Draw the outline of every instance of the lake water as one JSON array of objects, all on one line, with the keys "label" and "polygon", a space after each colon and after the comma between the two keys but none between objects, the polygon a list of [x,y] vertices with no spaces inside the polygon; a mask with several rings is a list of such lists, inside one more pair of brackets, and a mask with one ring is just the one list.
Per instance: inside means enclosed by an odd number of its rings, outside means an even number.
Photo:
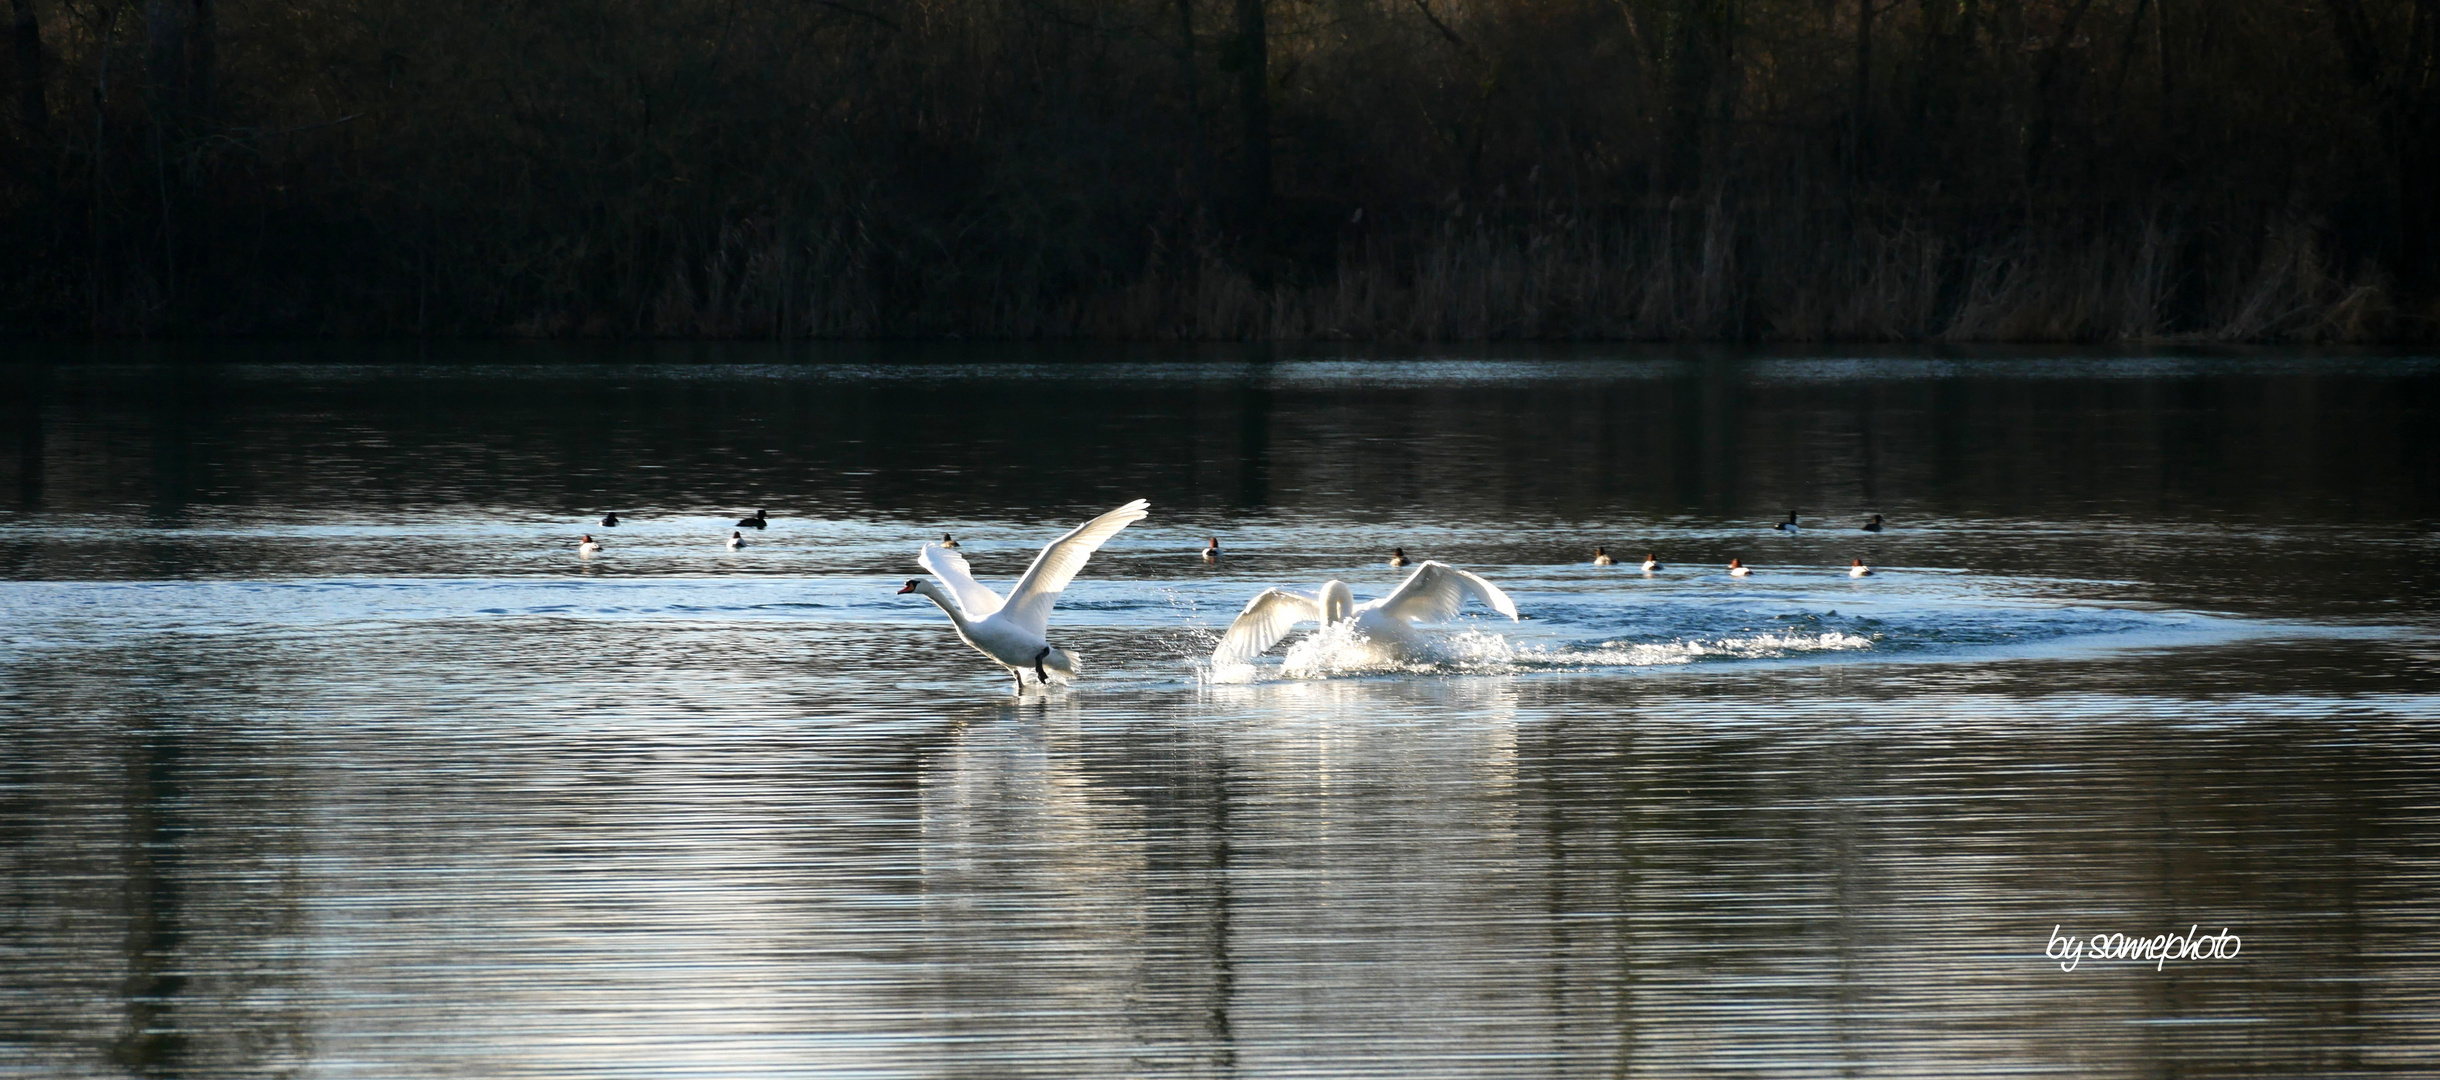
[{"label": "lake water", "polygon": [[[2081,1076],[2408,1075],[2440,1057],[2440,361],[2412,356],[1764,355],[1583,351],[865,349],[310,346],[14,352],[0,386],[0,1077]],[[1389,548],[1479,571],[1514,596],[1525,622],[1470,608],[1421,660],[1370,671],[1293,640],[1248,674],[1201,665],[1226,621],[1260,588],[1344,579],[1364,598],[1396,586]],[[1004,588],[1050,537],[1136,496],[1153,511],[1092,559],[1051,619],[1084,680],[1020,695],[920,597],[896,595],[921,541],[954,532],[983,580]],[[2232,933],[2218,959],[2061,961],[2053,938],[2183,933]],[[729,552],[733,520],[760,508],[772,525]],[[1666,568],[1590,567],[1595,544]]]}]

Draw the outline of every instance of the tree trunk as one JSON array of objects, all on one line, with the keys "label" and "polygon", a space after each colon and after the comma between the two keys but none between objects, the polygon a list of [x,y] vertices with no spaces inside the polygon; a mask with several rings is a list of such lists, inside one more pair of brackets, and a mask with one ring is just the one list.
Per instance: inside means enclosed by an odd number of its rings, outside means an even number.
[{"label": "tree trunk", "polygon": [[27,137],[38,142],[47,141],[49,131],[43,67],[44,55],[39,26],[32,0],[12,0],[14,19],[14,54],[20,82],[18,97],[21,122]]},{"label": "tree trunk", "polygon": [[1240,96],[1245,140],[1242,202],[1245,226],[1250,234],[1260,234],[1267,226],[1271,185],[1271,155],[1267,74],[1267,31],[1265,23],[1265,0],[1238,0],[1236,10],[1238,35]]}]

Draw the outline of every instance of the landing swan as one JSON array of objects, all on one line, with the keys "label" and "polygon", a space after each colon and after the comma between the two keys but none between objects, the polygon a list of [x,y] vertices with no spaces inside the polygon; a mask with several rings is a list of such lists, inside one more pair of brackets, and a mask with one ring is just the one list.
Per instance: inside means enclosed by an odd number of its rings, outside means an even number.
[{"label": "landing swan", "polygon": [[1323,584],[1318,595],[1273,588],[1256,595],[1230,625],[1211,657],[1214,666],[1247,664],[1281,640],[1300,622],[1315,621],[1327,627],[1350,622],[1379,660],[1393,661],[1418,651],[1424,642],[1412,623],[1445,621],[1453,617],[1470,596],[1515,621],[1520,615],[1508,595],[1478,575],[1429,560],[1420,563],[1401,585],[1387,596],[1357,605],[1347,584],[1333,579]]},{"label": "landing swan", "polygon": [[950,617],[962,641],[1010,671],[1021,694],[1025,669],[1031,667],[1041,684],[1049,685],[1054,671],[1066,682],[1077,678],[1076,657],[1046,640],[1047,617],[1057,599],[1093,553],[1126,526],[1147,516],[1148,502],[1138,499],[1097,517],[1046,545],[1005,599],[974,579],[962,554],[927,542],[918,557],[918,563],[948,587],[947,594],[931,580],[909,579],[898,593],[917,593],[933,601]]}]

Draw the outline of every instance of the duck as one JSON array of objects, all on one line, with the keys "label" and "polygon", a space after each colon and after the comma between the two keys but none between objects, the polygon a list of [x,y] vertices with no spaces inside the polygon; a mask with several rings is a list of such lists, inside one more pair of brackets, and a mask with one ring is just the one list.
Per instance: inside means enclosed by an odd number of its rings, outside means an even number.
[{"label": "duck", "polygon": [[1614,565],[1615,559],[1607,553],[1605,547],[1597,546],[1593,555],[1592,564],[1596,566],[1603,567]]},{"label": "duck", "polygon": [[959,545],[949,533],[943,533],[940,543],[940,547],[947,550],[959,550]]},{"label": "duck", "polygon": [[577,550],[581,557],[590,557],[602,551],[602,545],[596,541],[589,534],[585,534],[581,537]]},{"label": "duck", "polygon": [[1847,575],[1854,578],[1871,576],[1875,573],[1858,558],[1852,561]]},{"label": "duck", "polygon": [[1641,570],[1647,573],[1655,572],[1662,569],[1662,565],[1658,562],[1656,554],[1648,553],[1646,558],[1641,564]]},{"label": "duck", "polygon": [[1796,511],[1790,510],[1786,521],[1778,523],[1772,527],[1777,531],[1792,535],[1799,532]]},{"label": "duck", "polygon": [[1426,642],[1413,625],[1419,622],[1444,622],[1456,615],[1467,599],[1476,599],[1513,621],[1521,618],[1512,600],[1496,586],[1473,573],[1430,560],[1421,562],[1391,594],[1359,604],[1343,581],[1329,580],[1314,594],[1271,587],[1255,595],[1233,621],[1212,654],[1213,666],[1245,665],[1283,639],[1299,622],[1319,622],[1324,628],[1349,623],[1375,662],[1395,662],[1417,653]]},{"label": "duck", "polygon": [[731,537],[726,540],[726,547],[730,550],[737,550],[747,545],[743,539],[741,532],[733,531]]},{"label": "duck", "polygon": [[1092,519],[1047,544],[1005,598],[975,580],[962,554],[927,542],[915,561],[939,581],[911,577],[897,593],[923,595],[948,615],[960,640],[1012,674],[1019,696],[1025,691],[1025,671],[1031,669],[1040,685],[1049,686],[1055,674],[1064,682],[1077,678],[1077,656],[1047,641],[1047,618],[1059,596],[1094,552],[1127,526],[1147,516],[1149,503],[1139,498]]},{"label": "duck", "polygon": [[1201,553],[1204,562],[1216,562],[1220,560],[1222,552],[1216,536],[1209,538],[1206,548]]},{"label": "duck", "polygon": [[1394,547],[1387,565],[1394,568],[1407,566],[1410,561],[1403,551],[1403,547]]},{"label": "duck", "polygon": [[1751,568],[1744,566],[1738,558],[1733,557],[1728,566],[1728,575],[1735,577],[1751,576]]},{"label": "duck", "polygon": [[759,508],[753,516],[741,519],[736,522],[737,527],[751,527],[759,529],[767,529],[767,512]]},{"label": "duck", "polygon": [[1861,531],[1877,533],[1883,531],[1884,525],[1883,516],[1879,514],[1873,514],[1861,527]]},{"label": "duck", "polygon": [[599,524],[603,527],[617,527],[619,524],[619,516],[614,512],[605,515],[601,520]]}]

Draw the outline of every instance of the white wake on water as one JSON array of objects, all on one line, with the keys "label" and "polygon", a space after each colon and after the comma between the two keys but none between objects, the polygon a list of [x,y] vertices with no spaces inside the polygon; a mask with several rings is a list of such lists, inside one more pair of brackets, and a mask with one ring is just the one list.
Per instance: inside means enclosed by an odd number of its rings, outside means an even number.
[{"label": "white wake on water", "polygon": [[1386,674],[1463,675],[1679,665],[1705,660],[1776,659],[1798,654],[1870,649],[1877,638],[1835,631],[1816,633],[1764,633],[1658,642],[1605,641],[1593,646],[1520,644],[1497,632],[1473,630],[1426,636],[1424,649],[1395,654],[1370,641],[1350,624],[1342,623],[1313,632],[1291,644],[1279,665],[1221,665],[1207,669],[1206,678],[1213,683],[1246,683],[1272,678],[1303,680]]}]

